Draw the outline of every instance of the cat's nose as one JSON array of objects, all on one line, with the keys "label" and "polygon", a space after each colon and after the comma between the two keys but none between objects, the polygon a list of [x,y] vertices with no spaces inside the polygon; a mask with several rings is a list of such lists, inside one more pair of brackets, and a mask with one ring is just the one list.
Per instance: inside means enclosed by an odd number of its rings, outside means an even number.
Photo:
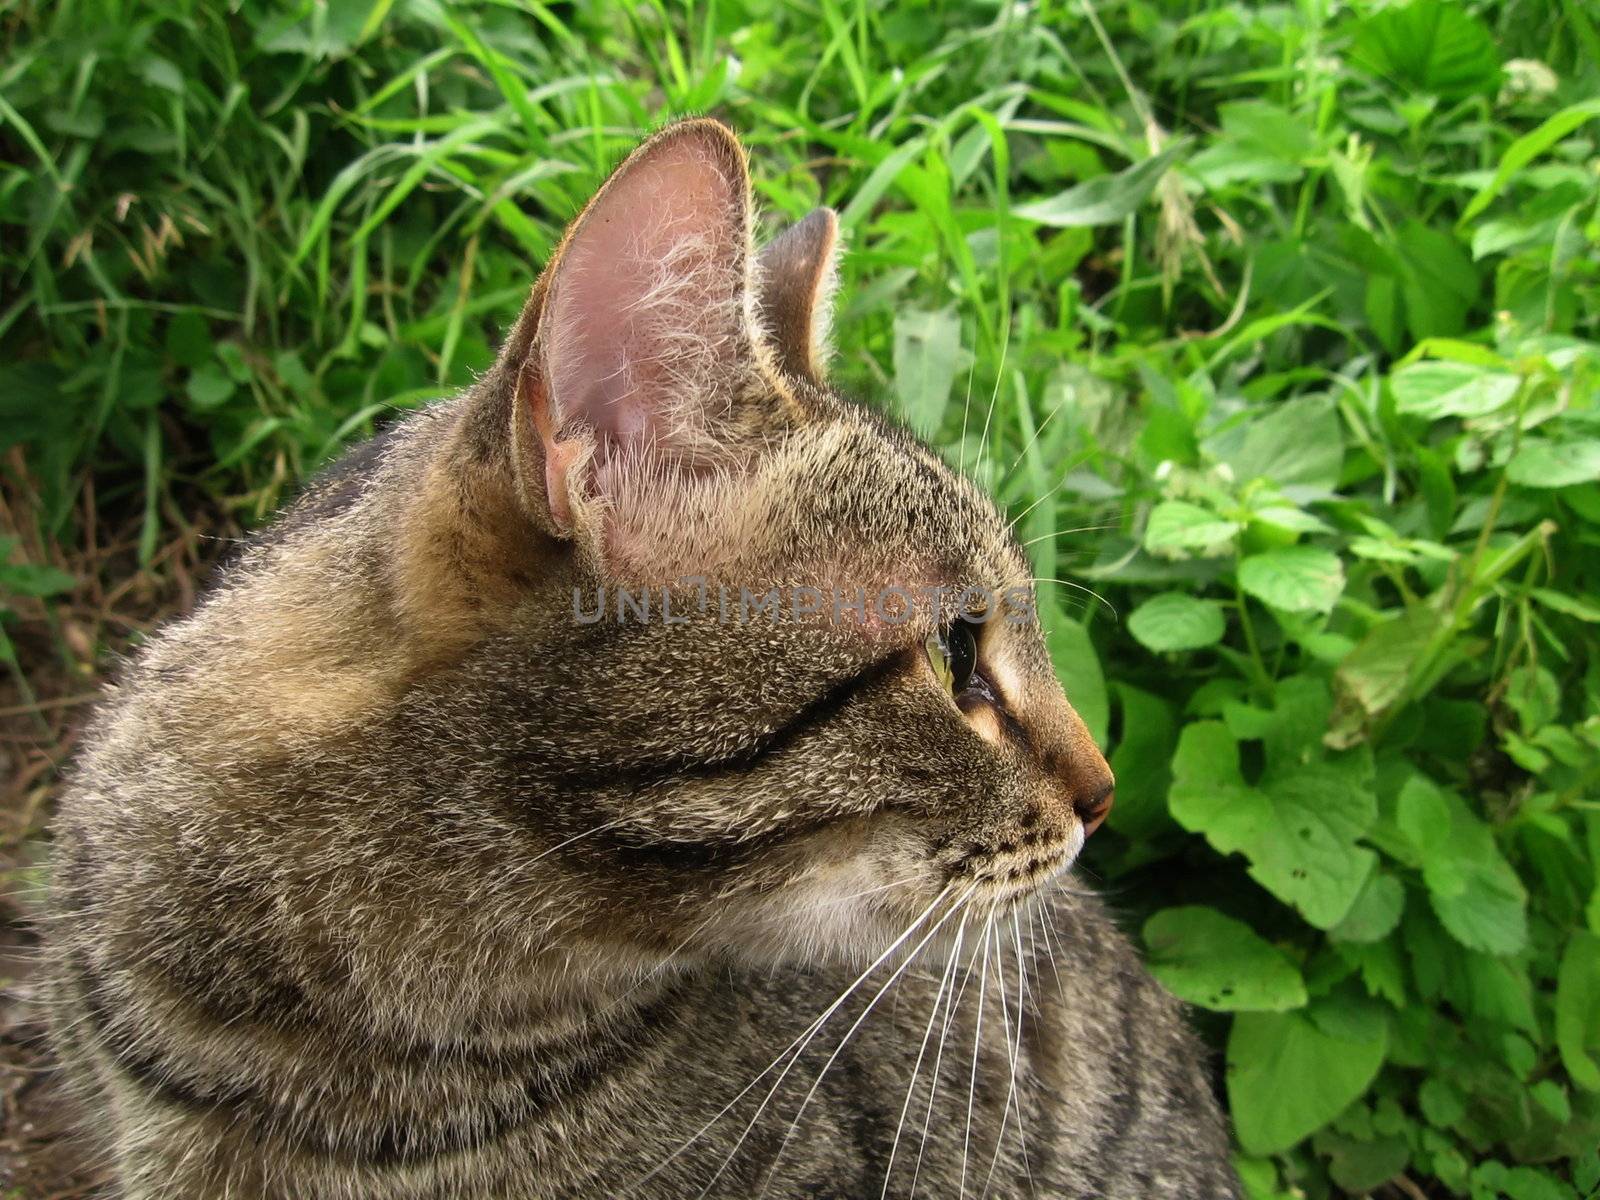
[{"label": "cat's nose", "polygon": [[1109,778],[1109,768],[1106,780],[1093,795],[1086,795],[1074,800],[1074,809],[1083,825],[1086,838],[1097,830],[1109,814],[1114,802],[1114,780]]},{"label": "cat's nose", "polygon": [[1113,805],[1115,784],[1114,776],[1090,733],[1076,713],[1069,708],[1067,718],[1051,752],[1046,755],[1045,764],[1056,785],[1058,797],[1071,809],[1083,826],[1085,838],[1103,824]]}]

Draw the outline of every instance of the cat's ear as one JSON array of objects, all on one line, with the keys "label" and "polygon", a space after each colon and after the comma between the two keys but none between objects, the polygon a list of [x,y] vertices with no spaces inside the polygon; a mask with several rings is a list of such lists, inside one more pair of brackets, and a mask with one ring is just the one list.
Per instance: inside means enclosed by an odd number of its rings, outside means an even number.
[{"label": "cat's ear", "polygon": [[559,528],[571,528],[573,497],[606,492],[609,476],[644,463],[657,472],[716,464],[761,417],[760,356],[767,354],[757,328],[751,286],[751,201],[745,154],[731,130],[714,120],[690,120],[670,127],[644,143],[615,171],[571,228],[535,292],[538,327],[518,379],[519,416],[540,440],[549,510]]},{"label": "cat's ear", "polygon": [[819,208],[775,238],[760,254],[760,313],[779,367],[791,376],[823,382],[827,370],[832,303],[837,284],[836,255],[838,240],[838,217],[830,208]]}]

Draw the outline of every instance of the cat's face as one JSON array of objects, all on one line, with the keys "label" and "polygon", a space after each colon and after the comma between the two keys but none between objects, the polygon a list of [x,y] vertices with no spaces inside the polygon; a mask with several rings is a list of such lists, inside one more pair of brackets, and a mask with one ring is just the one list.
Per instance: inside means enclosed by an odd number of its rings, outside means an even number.
[{"label": "cat's face", "polygon": [[490,703],[528,706],[525,755],[531,821],[585,885],[609,889],[617,904],[597,935],[651,949],[859,958],[876,954],[932,906],[1004,904],[1025,897],[1069,866],[1111,803],[1111,773],[1058,685],[1033,610],[1030,566],[995,506],[912,437],[831,392],[821,378],[835,226],[831,213],[815,213],[755,258],[749,252],[749,193],[741,149],[721,125],[690,121],[652,139],[621,167],[576,225],[535,292],[516,396],[516,464],[530,507],[566,553],[571,604],[532,606],[473,659],[499,682]]}]

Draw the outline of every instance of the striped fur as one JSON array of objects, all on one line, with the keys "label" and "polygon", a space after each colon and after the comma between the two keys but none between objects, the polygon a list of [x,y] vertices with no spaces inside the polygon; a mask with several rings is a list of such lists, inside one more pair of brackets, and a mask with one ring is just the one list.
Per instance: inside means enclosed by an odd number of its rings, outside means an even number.
[{"label": "striped fur", "polygon": [[1035,1196],[1234,1197],[1223,1127],[1197,1046],[1091,894],[1061,883],[1111,776],[1056,682],[1036,621],[984,624],[980,653],[995,699],[954,702],[937,684],[922,644],[957,602],[901,625],[867,619],[728,620],[681,585],[675,621],[574,620],[573,592],[670,583],[686,571],[727,587],[1029,586],[1029,566],[994,506],[911,437],[825,387],[816,297],[826,295],[831,219],[763,265],[750,254],[743,152],[720,125],[689,121],[657,135],[620,168],[600,200],[627,214],[649,172],[715,170],[727,181],[727,237],[667,258],[655,294],[732,287],[695,329],[739,313],[737,337],[693,333],[634,361],[627,398],[663,423],[643,446],[570,406],[585,385],[579,324],[550,335],[547,317],[582,289],[562,262],[609,252],[591,208],[545,273],[495,367],[460,398],[412,416],[348,457],[248,548],[191,617],[164,630],[127,667],[97,716],[57,823],[50,987],[55,1043],[126,1197],[382,1198]]}]

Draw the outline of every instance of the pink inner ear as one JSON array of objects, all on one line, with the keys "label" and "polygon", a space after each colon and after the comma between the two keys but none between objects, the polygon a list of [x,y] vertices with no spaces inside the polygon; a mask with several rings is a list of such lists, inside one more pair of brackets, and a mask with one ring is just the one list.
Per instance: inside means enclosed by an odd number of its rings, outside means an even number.
[{"label": "pink inner ear", "polygon": [[691,135],[665,141],[622,168],[583,219],[558,266],[545,316],[550,323],[545,355],[556,434],[583,422],[597,431],[597,456],[602,462],[618,451],[640,452],[661,441],[684,440],[690,448],[703,428],[729,403],[728,388],[743,326],[745,225],[742,167],[729,161],[725,146]]}]

